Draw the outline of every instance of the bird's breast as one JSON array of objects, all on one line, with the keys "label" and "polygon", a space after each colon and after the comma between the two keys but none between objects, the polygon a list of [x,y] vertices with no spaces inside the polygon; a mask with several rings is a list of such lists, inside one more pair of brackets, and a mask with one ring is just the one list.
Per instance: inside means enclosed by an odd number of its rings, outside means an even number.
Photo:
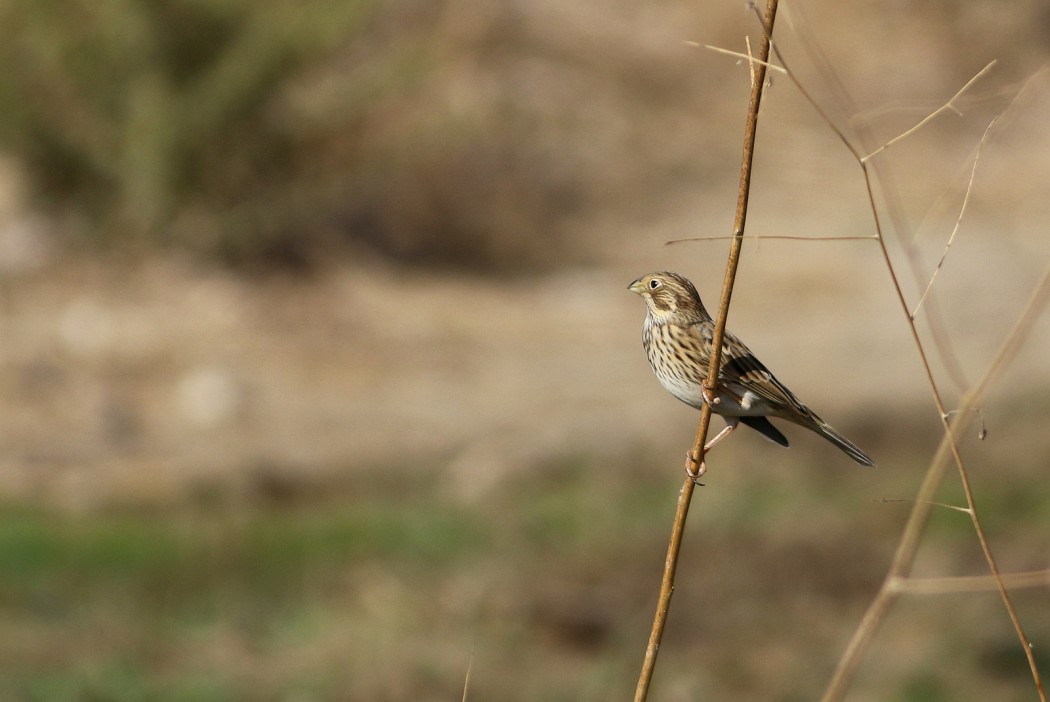
[{"label": "bird's breast", "polygon": [[[643,331],[643,343],[649,362],[662,387],[679,400],[697,409],[701,408],[705,401],[702,388],[708,374],[709,356],[704,350],[703,340],[689,327],[653,323],[648,319]],[[749,390],[738,393],[723,383],[719,386],[717,394],[719,401],[711,408],[715,413],[726,416],[761,416],[769,414],[760,397]]]}]

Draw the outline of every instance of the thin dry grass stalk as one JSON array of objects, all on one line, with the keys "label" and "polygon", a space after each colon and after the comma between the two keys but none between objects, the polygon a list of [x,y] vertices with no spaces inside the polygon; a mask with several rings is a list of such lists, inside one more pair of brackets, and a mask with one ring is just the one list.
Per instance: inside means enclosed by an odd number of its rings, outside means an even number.
[{"label": "thin dry grass stalk", "polygon": [[929,114],[914,126],[880,146],[868,154],[859,158],[862,165],[866,163],[883,151],[916,132],[945,111],[951,110],[959,114],[958,110],[955,106],[955,102],[972,86],[992,69],[996,63],[993,59],[983,69],[976,74],[950,99],[935,111]]},{"label": "thin dry grass stalk", "polygon": [[[718,377],[722,345],[735,278],[743,242],[750,188],[752,165],[759,113],[777,8],[779,0],[767,0],[766,12],[763,21],[763,37],[757,58],[749,56],[751,91],[746,122],[741,172],[733,235],[713,338],[708,376],[711,390]],[[635,702],[643,702],[647,697],[669,610],[684,528],[696,480],[688,475],[680,491],[664,568],[657,608],[635,694]],[[698,465],[703,465],[705,444],[711,417],[711,407],[704,403],[690,456],[698,456]]]},{"label": "thin dry grass stalk", "polygon": [[[983,592],[997,589],[996,579],[991,576],[956,576],[940,578],[904,578],[891,583],[891,587],[898,593],[913,594],[935,594],[974,592]],[[1050,569],[1036,571],[1018,572],[1002,574],[1000,579],[1011,589],[1015,589],[1050,586]]]},{"label": "thin dry grass stalk", "polygon": [[[748,241],[755,240],[779,240],[802,241],[841,241],[864,240],[872,240],[878,238],[874,236],[820,236],[820,237],[796,235],[753,235],[740,238]],[[664,243],[668,245],[697,241],[710,241],[732,239],[737,237],[730,235],[711,235],[670,240]]]},{"label": "thin dry grass stalk", "polygon": [[941,270],[961,225],[972,192],[981,153],[987,141],[988,136],[999,119],[995,118],[988,124],[978,144],[974,157],[967,187],[955,224],[945,246],[940,259],[932,274],[926,287],[910,314],[910,318],[914,319],[930,292],[938,275]]},{"label": "thin dry grass stalk", "polygon": [[[822,699],[827,702],[842,698],[864,653],[895,598],[895,592],[887,584],[904,576],[913,563],[923,529],[932,506],[931,499],[943,476],[944,468],[937,470],[937,465],[946,466],[949,456],[956,466],[967,504],[967,510],[984,557],[1028,662],[1034,684],[1041,700],[1046,702],[1046,696],[1030,643],[1010,598],[979,518],[968,474],[953,433],[959,425],[969,423],[970,414],[959,415],[953,420],[944,403],[924,346],[900,283],[884,237],[880,214],[875,200],[869,163],[872,157],[910,135],[945,110],[953,109],[956,100],[995,64],[991,62],[962,87],[950,100],[910,129],[863,157],[804,88],[787,65],[776,46],[772,50],[795,86],[839,138],[861,168],[869,201],[878,242],[896,296],[904,314],[929,384],[933,401],[942,423],[944,434],[941,446],[924,479],[894,559],[884,583],[842,656]],[[965,407],[976,407],[976,398],[972,398]],[[970,180],[966,200],[974,183]]]},{"label": "thin dry grass stalk", "polygon": [[[862,159],[835,126],[828,122],[847,146],[862,169],[880,249],[898,301],[904,314],[929,385],[933,401],[941,420],[944,434],[940,448],[925,477],[897,551],[884,583],[839,662],[822,699],[826,702],[842,699],[861,659],[898,592],[893,586],[911,569],[927,518],[933,506],[930,501],[934,492],[940,484],[950,457],[956,466],[973,527],[987,565],[1027,660],[1040,701],[1046,702],[1046,695],[1030,643],[1010,597],[980,520],[967,470],[955,439],[955,431],[971,421],[972,413],[956,414],[954,418],[945,405],[912,313],[909,308],[886,244],[873,191],[868,158],[884,149],[878,149]],[[963,407],[976,407],[978,398],[968,395]],[[991,64],[965,85],[964,90],[990,68]],[[914,132],[914,128],[886,144],[892,143]],[[971,177],[964,202],[968,201],[973,182]],[[948,106],[960,96],[961,90],[949,101]],[[929,123],[927,118],[916,127]]]},{"label": "thin dry grass stalk", "polygon": [[476,648],[476,643],[472,648],[465,675],[461,702],[467,702],[469,694],[469,688],[472,676],[473,666],[475,658]]},{"label": "thin dry grass stalk", "polygon": [[[880,625],[899,593],[907,590],[907,574],[913,563],[929,513],[936,504],[932,499],[950,463],[956,466],[966,501],[966,508],[955,508],[968,513],[991,575],[989,579],[998,592],[1024,651],[1039,698],[1046,702],[1045,692],[1029,641],[1007,591],[1007,579],[1000,572],[980,521],[967,471],[955,439],[971,423],[974,412],[947,411],[915,322],[915,313],[909,307],[888,250],[878,207],[875,200],[870,165],[873,157],[912,134],[943,112],[956,109],[955,104],[959,97],[992,68],[994,61],[980,71],[943,105],[910,129],[883,144],[866,155],[862,155],[806,90],[788,67],[777,47],[771,46],[785,73],[803,96],[839,138],[861,168],[872,214],[875,233],[894,291],[906,320],[928,381],[933,401],[942,423],[943,438],[921,484],[892,563],[882,586],[869,607],[842,656],[822,699],[828,702],[841,699],[850,684],[856,669]],[[993,375],[998,372],[1027,335],[1033,321],[1050,295],[1050,267],[1047,273],[980,383],[965,396],[961,409],[975,409]],[[973,187],[973,177],[971,173],[963,208]],[[936,274],[935,270],[922,299],[928,294]],[[992,121],[982,138],[983,143],[996,120]],[[767,54],[760,60],[769,61]]]},{"label": "thin dry grass stalk", "polygon": [[[862,619],[842,656],[822,699],[826,702],[842,698],[862,658],[888,611],[900,593],[909,591],[907,574],[914,560],[925,524],[932,509],[939,504],[932,500],[948,469],[955,445],[952,436],[966,431],[974,418],[974,412],[951,413],[952,419],[914,500],[914,504],[886,578]],[[1014,327],[1004,341],[981,381],[963,397],[962,407],[977,407],[995,376],[1000,372],[1028,336],[1035,321],[1050,299],[1050,265]],[[990,577],[995,589],[1003,594],[1009,575],[1001,575],[996,568]],[[1029,655],[1030,665],[1040,700],[1046,699],[1037,668]],[[979,526],[979,519],[972,503],[972,493],[967,482],[965,486],[969,506],[965,510]],[[1018,634],[1023,639],[1026,655],[1032,652],[1022,628]],[[1008,611],[1013,612],[1012,604],[1008,604]],[[1018,620],[1014,629],[1021,627]]]}]

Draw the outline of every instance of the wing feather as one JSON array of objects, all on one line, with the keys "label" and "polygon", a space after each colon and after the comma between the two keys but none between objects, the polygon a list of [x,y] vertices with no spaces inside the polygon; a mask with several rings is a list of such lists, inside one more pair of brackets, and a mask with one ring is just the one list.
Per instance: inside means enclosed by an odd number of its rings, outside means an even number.
[{"label": "wing feather", "polygon": [[751,392],[772,404],[771,414],[782,412],[810,417],[814,414],[783,384],[771,373],[739,339],[727,333],[723,347],[723,359],[721,371],[722,382],[742,396],[746,392]]}]

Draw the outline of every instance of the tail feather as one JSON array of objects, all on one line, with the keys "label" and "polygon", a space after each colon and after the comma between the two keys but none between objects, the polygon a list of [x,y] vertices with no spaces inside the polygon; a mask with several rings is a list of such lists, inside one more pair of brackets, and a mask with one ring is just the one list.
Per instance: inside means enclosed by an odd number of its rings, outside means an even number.
[{"label": "tail feather", "polygon": [[830,442],[835,445],[861,465],[876,467],[875,462],[857,446],[826,423],[821,421],[816,423],[812,428]]},{"label": "tail feather", "polygon": [[788,447],[789,443],[787,439],[766,417],[757,416],[755,417],[739,417],[740,422],[759,432],[767,439],[784,447]]}]

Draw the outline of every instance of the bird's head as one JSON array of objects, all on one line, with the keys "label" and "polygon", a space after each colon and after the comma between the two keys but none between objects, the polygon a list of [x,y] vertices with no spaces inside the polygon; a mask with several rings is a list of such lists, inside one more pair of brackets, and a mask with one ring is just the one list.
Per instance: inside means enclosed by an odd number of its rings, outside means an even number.
[{"label": "bird's head", "polygon": [[659,323],[684,315],[690,321],[706,318],[708,315],[694,286],[688,279],[676,273],[663,271],[649,274],[637,279],[628,286],[629,290],[641,296],[646,303],[649,313],[653,320]]}]

